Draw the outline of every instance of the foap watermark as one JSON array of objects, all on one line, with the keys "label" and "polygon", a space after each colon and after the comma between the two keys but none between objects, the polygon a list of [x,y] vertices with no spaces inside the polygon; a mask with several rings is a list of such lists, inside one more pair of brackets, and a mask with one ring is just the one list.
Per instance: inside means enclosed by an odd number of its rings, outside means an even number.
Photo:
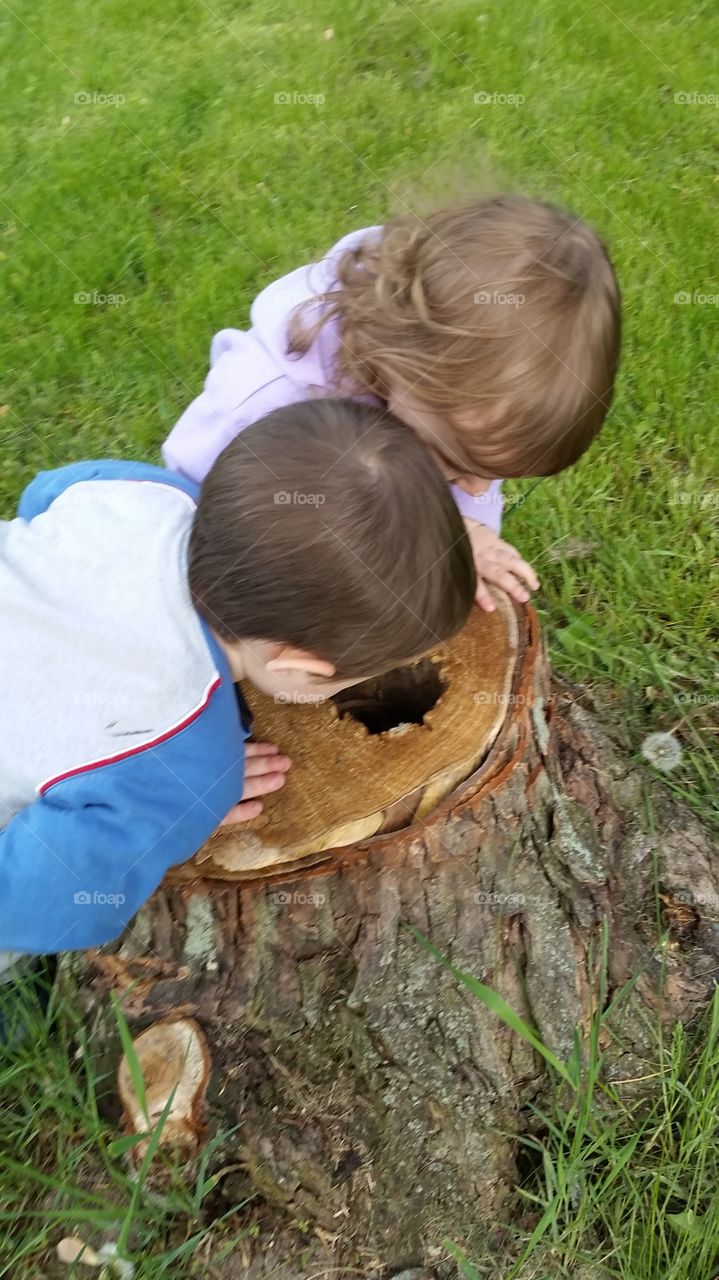
[{"label": "foap watermark", "polygon": [[323,302],[323,294],[308,296],[305,290],[298,286],[293,289],[273,289],[272,296],[273,301],[277,306],[291,310],[299,306],[318,304]]},{"label": "foap watermark", "polygon": [[77,905],[106,905],[119,907],[125,903],[126,899],[124,894],[120,893],[106,893],[98,891],[81,890],[73,894],[73,902]]},{"label": "foap watermark", "polygon": [[75,702],[79,705],[102,707],[117,708],[128,705],[129,700],[126,694],[119,692],[107,692],[91,690],[79,690],[75,696]]},{"label": "foap watermark", "polygon": [[516,107],[522,106],[526,101],[525,95],[518,93],[512,93],[477,91],[472,98],[475,105],[506,105]]},{"label": "foap watermark", "polygon": [[719,293],[707,293],[700,290],[696,290],[692,292],[686,291],[680,291],[674,294],[674,301],[675,305],[686,305],[715,306],[719,306]]},{"label": "foap watermark", "polygon": [[678,489],[670,497],[670,506],[695,506],[701,509],[710,509],[719,507],[719,490]]},{"label": "foap watermark", "polygon": [[682,705],[715,707],[719,707],[719,692],[711,693],[705,693],[686,691],[682,691],[673,695],[674,701],[677,705]]},{"label": "foap watermark", "polygon": [[306,705],[312,705],[321,704],[327,701],[327,695],[321,694],[306,693],[285,691],[281,691],[274,694],[274,702],[277,704],[287,705],[291,704]]},{"label": "foap watermark", "polygon": [[297,891],[292,892],[279,890],[269,894],[270,901],[277,905],[283,906],[294,905],[314,905],[318,906],[323,905],[326,900],[326,895],[318,892],[309,892],[309,893]]},{"label": "foap watermark", "polygon": [[704,105],[715,106],[719,105],[719,94],[715,92],[679,91],[673,95],[673,100],[676,105]]},{"label": "foap watermark", "polygon": [[125,295],[112,293],[108,294],[103,293],[97,290],[91,291],[80,291],[74,294],[73,300],[75,304],[86,305],[113,306],[122,306],[126,301]]},{"label": "foap watermark", "polygon": [[473,900],[475,904],[489,906],[495,909],[518,909],[524,907],[527,898],[521,893],[514,892],[478,891],[473,894]]},{"label": "foap watermark", "polygon": [[[469,501],[478,509],[478,519],[482,520],[481,512],[484,507],[495,507],[497,503],[497,492],[493,485],[489,485],[482,493],[474,494],[465,494],[463,499],[465,503]],[[504,493],[503,498],[503,509],[505,514],[510,510],[521,506],[529,495],[519,492],[514,493]]]},{"label": "foap watermark", "polygon": [[712,894],[696,894],[688,890],[681,890],[672,894],[673,902],[692,907],[698,910],[715,914],[719,911],[719,896]]},{"label": "foap watermark", "polygon": [[524,706],[528,700],[525,694],[517,693],[504,693],[494,690],[483,690],[476,692],[473,696],[473,700],[476,705],[491,705],[505,707],[503,708]]},{"label": "foap watermark", "polygon": [[126,101],[125,95],[116,93],[106,94],[93,91],[81,91],[74,94],[73,101],[75,105],[110,106],[118,107],[124,104]]},{"label": "foap watermark", "polygon": [[474,294],[474,303],[477,305],[492,305],[523,306],[527,299],[523,293],[513,292],[504,293],[500,291],[480,290]]},{"label": "foap watermark", "polygon": [[296,491],[291,492],[287,491],[277,491],[274,495],[274,501],[275,505],[289,506],[289,505],[310,506],[314,506],[318,507],[324,504],[326,497],[323,493]]},{"label": "foap watermark", "polygon": [[503,509],[505,514],[512,509],[517,508],[523,505],[529,495],[528,492],[514,491],[516,492],[505,492],[503,495]]},{"label": "foap watermark", "polygon": [[273,100],[275,105],[307,105],[317,107],[323,106],[325,102],[325,95],[321,93],[307,93],[296,91],[281,91],[274,94]]}]

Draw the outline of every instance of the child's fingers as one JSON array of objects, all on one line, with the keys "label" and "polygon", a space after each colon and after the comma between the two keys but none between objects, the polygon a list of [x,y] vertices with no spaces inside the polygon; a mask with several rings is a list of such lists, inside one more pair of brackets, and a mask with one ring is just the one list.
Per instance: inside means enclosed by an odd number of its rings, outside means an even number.
[{"label": "child's fingers", "polygon": [[245,751],[246,759],[256,756],[265,756],[279,753],[279,747],[273,743],[249,741],[246,745]]},{"label": "child's fingers", "polygon": [[290,757],[273,753],[265,755],[255,755],[246,757],[244,774],[245,780],[249,778],[255,778],[267,773],[286,772],[291,766],[292,762]]},{"label": "child's fingers", "polygon": [[523,559],[512,545],[502,543],[497,550],[502,557],[503,566],[512,573],[522,578],[527,584],[531,590],[537,590],[540,584],[537,576],[531,565]]},{"label": "child's fingers", "polygon": [[485,581],[477,576],[477,583],[475,595],[475,600],[478,606],[485,611],[490,612],[495,611],[496,605]]},{"label": "child's fingers", "polygon": [[286,780],[286,772],[266,772],[259,775],[249,777],[245,776],[242,795],[242,801],[249,800],[280,788]]},{"label": "child's fingers", "polygon": [[244,802],[234,805],[219,825],[222,827],[245,821],[248,821],[260,815],[263,808],[261,801],[257,800],[253,800],[248,802]]},{"label": "child's fingers", "polygon": [[245,780],[243,791],[242,800],[231,808],[229,812],[221,822],[219,826],[224,826],[239,822],[248,820],[259,815],[262,811],[263,807],[258,797],[277,790],[283,785],[286,779],[286,772],[267,773]]},{"label": "child's fingers", "polygon": [[514,569],[506,570],[497,565],[492,567],[491,582],[503,589],[512,598],[520,603],[526,603],[530,598],[530,594],[514,574]]},{"label": "child's fingers", "polygon": [[526,583],[530,590],[534,591],[538,590],[540,585],[538,577],[532,568],[524,561],[520,559],[516,565],[513,563],[511,567],[511,572],[520,577]]}]

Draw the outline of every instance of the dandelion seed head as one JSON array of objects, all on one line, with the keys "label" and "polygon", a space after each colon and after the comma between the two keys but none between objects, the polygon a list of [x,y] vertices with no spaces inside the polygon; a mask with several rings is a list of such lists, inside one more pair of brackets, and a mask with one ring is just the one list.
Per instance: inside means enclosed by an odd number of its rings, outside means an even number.
[{"label": "dandelion seed head", "polygon": [[659,732],[648,735],[642,742],[641,751],[644,757],[656,768],[662,772],[669,772],[677,767],[682,761],[682,748],[678,739],[672,733]]},{"label": "dandelion seed head", "polygon": [[132,1280],[135,1272],[135,1267],[133,1263],[119,1256],[115,1242],[108,1242],[99,1249],[99,1258],[105,1263],[100,1274],[99,1280]]}]

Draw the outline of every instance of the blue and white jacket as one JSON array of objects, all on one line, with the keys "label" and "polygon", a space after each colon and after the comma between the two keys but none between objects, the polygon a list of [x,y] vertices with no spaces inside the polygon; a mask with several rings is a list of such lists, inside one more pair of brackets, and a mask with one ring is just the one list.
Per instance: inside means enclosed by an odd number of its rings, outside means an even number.
[{"label": "blue and white jacket", "polygon": [[160,468],[138,462],[81,463],[38,475],[22,495],[16,520],[0,523],[0,821],[0,949],[37,953],[90,947],[114,938],[156,887],[167,869],[197,852],[242,793],[245,730],[225,655],[191,603],[187,580],[187,550],[197,486]]}]

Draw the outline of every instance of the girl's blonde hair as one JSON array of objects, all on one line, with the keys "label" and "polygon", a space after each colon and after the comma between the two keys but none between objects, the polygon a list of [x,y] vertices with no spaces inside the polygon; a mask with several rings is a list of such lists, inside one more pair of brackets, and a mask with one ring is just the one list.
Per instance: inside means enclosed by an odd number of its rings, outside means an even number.
[{"label": "girl's blonde hair", "polygon": [[563,209],[517,196],[500,196],[440,210],[422,219],[401,215],[339,258],[334,290],[311,300],[324,303],[319,320],[307,326],[300,307],[290,321],[290,351],[305,352],[324,323],[335,317],[341,334],[335,372],[337,389],[388,396],[391,390],[406,390],[423,407],[444,416],[476,475],[509,477],[555,474],[576,461],[598,433],[611,402],[620,346],[620,295],[614,272],[603,242],[584,222]]}]

